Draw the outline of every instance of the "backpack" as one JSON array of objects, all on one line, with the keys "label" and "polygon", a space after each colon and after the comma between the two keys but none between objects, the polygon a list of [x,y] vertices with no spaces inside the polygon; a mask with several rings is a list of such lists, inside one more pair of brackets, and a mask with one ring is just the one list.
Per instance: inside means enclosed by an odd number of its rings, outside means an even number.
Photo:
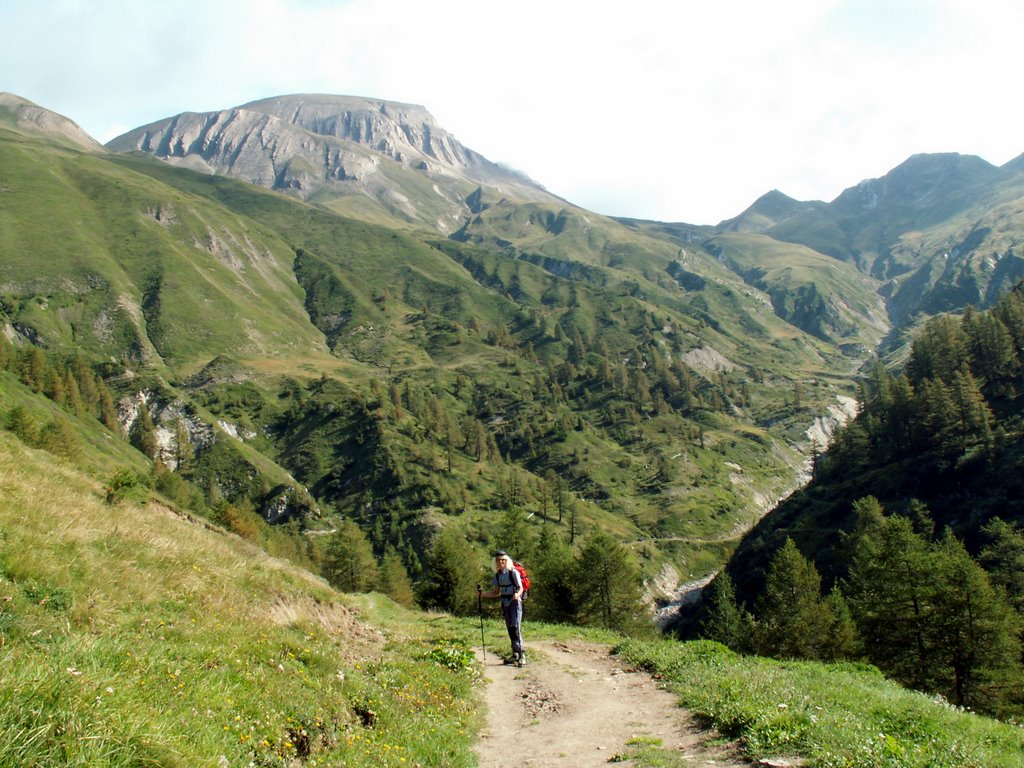
[{"label": "backpack", "polygon": [[523,588],[523,592],[522,599],[526,599],[531,585],[529,577],[525,568],[520,562],[513,561],[512,565],[519,574],[520,576]]}]

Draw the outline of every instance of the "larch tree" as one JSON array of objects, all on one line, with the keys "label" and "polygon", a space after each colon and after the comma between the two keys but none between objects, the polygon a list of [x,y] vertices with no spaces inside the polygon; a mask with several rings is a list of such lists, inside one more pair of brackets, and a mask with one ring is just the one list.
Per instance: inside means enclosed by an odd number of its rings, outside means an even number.
[{"label": "larch tree", "polygon": [[323,559],[322,570],[324,577],[336,588],[346,592],[368,592],[377,586],[377,566],[369,539],[353,520],[346,520],[341,523],[337,532],[330,537]]},{"label": "larch tree", "polygon": [[639,628],[644,611],[640,594],[640,573],[627,548],[602,529],[596,527],[586,538],[576,556],[574,598],[577,609],[577,618],[586,623],[621,630]]},{"label": "larch tree", "polygon": [[832,618],[821,597],[821,579],[813,563],[802,556],[792,539],[788,539],[772,560],[767,576],[765,588],[755,607],[755,648],[759,654],[780,658],[798,658],[817,659],[823,657]]},{"label": "larch tree", "polygon": [[738,652],[745,652],[752,648],[753,621],[751,616],[741,608],[736,599],[733,580],[727,571],[723,569],[710,585],[709,612],[703,623],[701,631],[702,636],[721,643]]},{"label": "larch tree", "polygon": [[993,588],[986,573],[971,557],[961,542],[948,530],[934,547],[934,578],[937,585],[931,632],[938,691],[958,706],[977,708],[981,705],[991,709],[993,700],[1004,697],[1000,683],[1009,678],[1021,682],[1021,617],[1012,610],[1004,592]]}]

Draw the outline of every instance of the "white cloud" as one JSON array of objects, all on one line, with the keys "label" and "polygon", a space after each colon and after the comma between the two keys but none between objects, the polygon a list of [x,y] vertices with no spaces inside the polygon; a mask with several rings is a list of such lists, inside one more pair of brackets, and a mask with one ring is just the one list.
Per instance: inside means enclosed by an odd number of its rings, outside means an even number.
[{"label": "white cloud", "polygon": [[462,141],[490,158],[520,168],[558,194],[603,213],[708,223],[733,215],[773,187],[796,197],[829,199],[864,177],[881,175],[914,152],[960,151],[1001,163],[1024,151],[1017,127],[1024,111],[1012,85],[1024,8],[1015,0],[776,0],[727,0],[711,3],[634,0],[629,4],[567,0],[485,3],[455,0],[436,5],[418,0],[247,0],[156,2],[53,0],[16,3],[4,2],[5,28],[18,30],[0,50],[0,86],[69,116],[99,138],[110,138],[114,126],[136,126],[174,113],[224,108],[265,96],[296,92],[348,93],[423,104]]}]

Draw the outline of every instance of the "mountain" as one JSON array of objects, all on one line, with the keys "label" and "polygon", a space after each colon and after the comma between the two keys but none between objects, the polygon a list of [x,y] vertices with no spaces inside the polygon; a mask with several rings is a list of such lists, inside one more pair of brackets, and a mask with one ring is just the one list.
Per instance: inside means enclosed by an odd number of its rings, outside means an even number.
[{"label": "mountain", "polygon": [[[976,539],[982,519],[1010,508],[1020,520],[1020,383],[995,354],[973,375],[1002,422],[987,434],[970,379],[959,371],[941,386],[913,380],[914,452],[889,465],[874,460],[904,447],[895,397],[881,407],[871,394],[896,391],[893,374],[864,366],[875,350],[904,339],[932,308],[964,312],[971,339],[1019,350],[1019,312],[1004,334],[962,303],[977,296],[999,308],[1019,262],[1022,158],[999,168],[958,156],[922,156],[836,201],[803,203],[773,191],[718,227],[607,218],[579,208],[465,150],[416,107],[342,97],[282,97],[204,116],[182,115],[113,151],[77,137],[70,121],[11,96],[0,113],[0,486],[9,499],[0,533],[0,638],[24,684],[6,711],[22,743],[44,726],[76,749],[122,748],[147,762],[171,765],[191,758],[137,734],[160,731],[171,744],[203,720],[198,756],[226,754],[267,764],[298,757],[313,742],[363,751],[363,736],[405,744],[431,730],[403,725],[434,714],[408,695],[387,719],[378,703],[420,684],[395,684],[432,669],[431,700],[469,660],[442,625],[428,622],[429,640],[383,645],[310,570],[335,580],[354,549],[403,583],[448,589],[452,610],[473,612],[472,587],[496,542],[515,550],[539,578],[532,618],[585,621],[571,569],[592,540],[624,558],[616,579],[642,574],[649,601],[727,565],[746,598],[787,536],[815,554],[828,578],[841,574],[842,533],[854,524],[850,503],[867,489],[899,513],[917,496],[932,504],[935,520]],[[825,457],[825,443],[856,394],[865,412]],[[110,720],[103,708],[129,688],[140,702],[132,720]],[[967,360],[951,333],[931,339],[932,351]],[[969,434],[950,405],[954,385],[972,420]],[[722,648],[695,646],[701,664],[724,661]],[[364,603],[393,616],[393,606],[371,595]],[[343,639],[350,665],[336,663],[339,638]],[[43,679],[48,704],[32,704]]]},{"label": "mountain", "polygon": [[295,95],[258,100],[224,111],[181,114],[135,129],[107,143],[112,152],[140,151],[195,170],[227,175],[324,205],[332,210],[378,221],[412,223],[449,234],[481,199],[504,198],[525,201],[557,201],[556,197],[526,177],[494,163],[466,147],[437,124],[428,111],[421,106],[347,96]]},{"label": "mountain", "polygon": [[70,119],[44,108],[16,95],[6,92],[0,92],[0,124],[7,125],[20,130],[48,136],[59,141],[65,142],[85,151],[96,152],[102,151],[102,146]]},{"label": "mountain", "polygon": [[[270,522],[292,521],[298,530],[328,530],[342,518],[353,519],[418,569],[438,528],[453,527],[482,543],[497,530],[494,510],[521,511],[537,523],[578,510],[577,525],[604,528],[642,553],[648,578],[664,566],[698,575],[716,569],[745,529],[799,482],[826,415],[854,392],[859,368],[887,336],[896,338],[897,299],[913,287],[911,270],[894,279],[872,276],[835,247],[782,239],[778,232],[807,220],[806,235],[856,216],[875,216],[876,231],[901,232],[896,245],[937,237],[973,220],[958,214],[919,232],[903,232],[896,211],[913,209],[920,225],[967,208],[987,228],[975,240],[1013,250],[1016,235],[1014,166],[995,170],[968,159],[918,157],[877,186],[879,204],[857,213],[850,194],[833,203],[801,203],[774,191],[719,227],[612,219],[578,208],[463,148],[419,107],[350,97],[293,96],[268,99],[221,112],[186,114],[128,133],[100,152],[80,151],[41,128],[0,123],[0,160],[4,173],[0,314],[15,371],[39,390],[67,399],[67,379],[84,359],[119,401],[122,434],[179,475],[199,504],[249,504]],[[1010,252],[987,279],[993,291],[1013,274]],[[156,435],[138,435],[148,416]]]},{"label": "mountain", "polygon": [[[562,534],[604,529],[641,552],[645,575],[705,573],[717,566],[741,531],[796,483],[812,444],[805,430],[850,388],[862,353],[800,330],[774,312],[772,300],[699,245],[679,245],[568,204],[518,180],[538,200],[523,202],[479,185],[489,165],[449,153],[469,202],[451,237],[386,216],[387,225],[339,214],[330,196],[289,194],[139,152],[76,152],[42,132],[27,133],[0,126],[0,163],[5,170],[0,307],[10,369],[34,390],[66,403],[77,389],[93,419],[102,415],[94,376],[110,391],[120,422],[112,431],[158,462],[160,487],[202,515],[224,515],[224,505],[248,509],[298,536],[322,534],[346,519],[357,521],[379,549],[396,548],[413,574],[419,573],[438,529],[456,529],[482,547],[509,511],[523,513],[532,537],[548,524]],[[392,171],[390,193],[411,198],[427,173],[351,141],[327,137]],[[269,147],[312,133],[274,115],[259,117]]]},{"label": "mountain", "polygon": [[867,180],[847,189],[831,202],[795,200],[776,190],[766,193],[743,212],[712,227],[623,219],[619,222],[636,231],[673,242],[680,248],[700,247],[712,253],[750,285],[766,293],[780,316],[811,334],[832,339],[848,350],[874,348],[871,340],[886,336],[881,352],[895,352],[902,346],[905,330],[931,314],[961,311],[965,306],[988,307],[1024,277],[1024,220],[1020,219],[1024,198],[1024,158],[1020,157],[998,168],[977,157],[949,153],[913,156],[881,178]]},{"label": "mountain", "polygon": [[719,223],[715,229],[720,232],[751,232],[762,233],[768,231],[781,222],[802,214],[812,215],[824,207],[825,203],[815,202],[803,202],[792,198],[777,190],[772,190],[759,198],[739,215]]},{"label": "mountain", "polygon": [[[832,203],[798,201],[776,190],[766,193],[742,213],[711,228],[624,220],[623,225],[684,247],[704,244],[718,256],[728,252],[730,266],[753,287],[766,292],[779,315],[807,332],[853,349],[869,349],[894,325],[910,324],[917,315],[954,310],[965,305],[987,306],[1024,274],[1018,251],[1018,201],[1024,196],[1024,176],[1013,161],[1000,169],[977,157],[949,153],[913,156],[881,178],[866,180],[844,191]],[[483,211],[505,200],[504,212],[522,203],[550,208],[553,218],[572,207],[528,180],[474,154],[441,128],[423,107],[354,97],[297,95],[260,100],[223,112],[179,115],[138,129],[108,143],[116,151],[140,150],[197,169],[235,176],[370,222],[424,226],[465,240],[491,237],[474,229],[496,216]],[[490,242],[579,258],[591,258],[592,245],[567,250],[568,237],[539,226],[524,241],[523,232],[495,234]],[[765,254],[786,252],[786,243],[811,249],[792,249],[792,258],[805,266],[798,274],[759,264]],[[869,276],[835,283],[838,260]],[[819,269],[808,266],[811,251],[827,257]],[[881,319],[874,293],[882,297],[887,318]]]},{"label": "mountain", "polygon": [[718,226],[720,233],[748,228],[779,241],[803,245],[840,261],[848,262],[879,280],[878,292],[886,301],[890,321],[899,326],[913,321],[916,315],[958,310],[969,304],[986,308],[1023,276],[1020,208],[1024,190],[1020,158],[998,168],[977,157],[949,153],[913,156],[881,178],[866,180],[846,190],[830,203],[800,203],[770,192],[739,216]]}]

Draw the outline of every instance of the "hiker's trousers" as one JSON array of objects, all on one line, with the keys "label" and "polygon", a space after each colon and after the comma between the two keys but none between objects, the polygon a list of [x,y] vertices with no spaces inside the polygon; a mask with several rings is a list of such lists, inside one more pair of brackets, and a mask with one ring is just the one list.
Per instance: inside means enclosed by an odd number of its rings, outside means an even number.
[{"label": "hiker's trousers", "polygon": [[522,613],[522,602],[515,600],[503,600],[502,605],[503,615],[511,643],[512,653],[517,654],[524,652],[524,650],[521,633]]}]

